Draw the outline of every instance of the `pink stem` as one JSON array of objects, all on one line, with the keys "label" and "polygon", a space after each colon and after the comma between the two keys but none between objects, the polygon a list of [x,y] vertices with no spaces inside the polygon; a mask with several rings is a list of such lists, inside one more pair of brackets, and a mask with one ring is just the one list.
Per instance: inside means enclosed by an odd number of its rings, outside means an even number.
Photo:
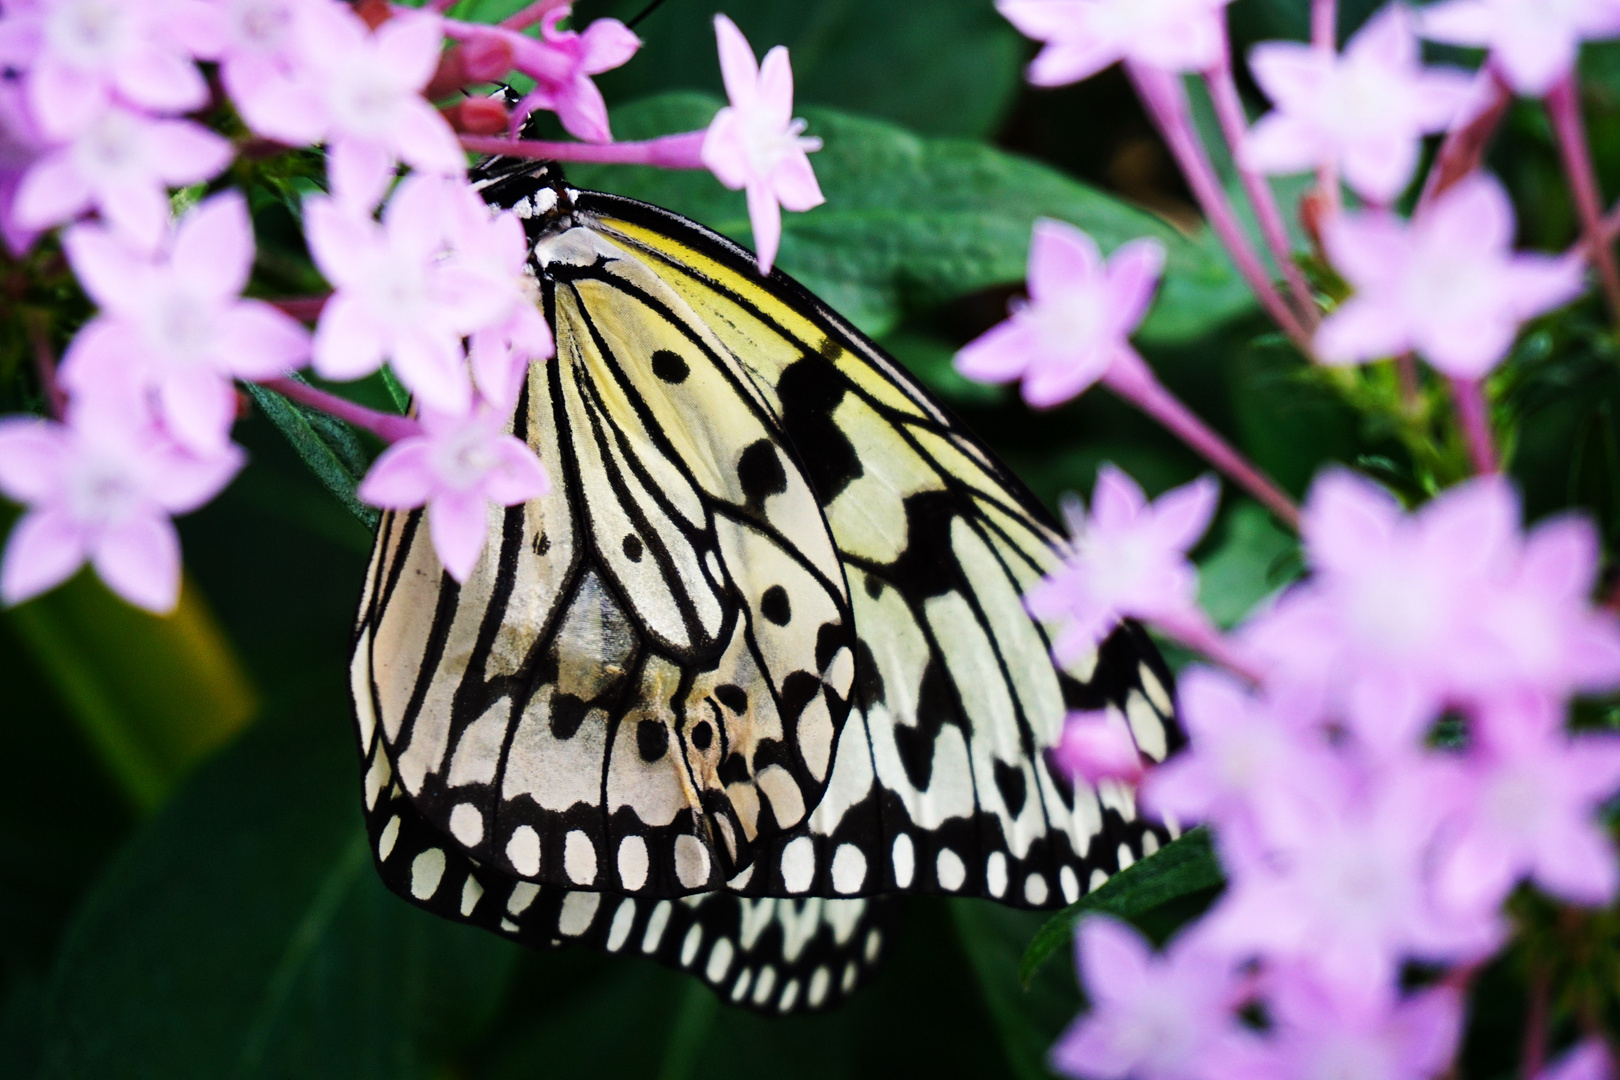
[{"label": "pink stem", "polygon": [[1226,58],[1204,76],[1223,135],[1232,153],[1236,169],[1273,259],[1289,285],[1297,313],[1304,327],[1313,328],[1318,320],[1318,310],[1307,281],[1293,258],[1287,231],[1270,184],[1264,177],[1242,164],[1241,148],[1247,131],[1247,119],[1233,78],[1230,59]]},{"label": "pink stem", "polygon": [[35,317],[26,319],[27,332],[32,346],[37,375],[49,411],[53,419],[61,420],[65,414],[68,399],[57,377],[57,365],[42,318]]},{"label": "pink stem", "polygon": [[327,294],[322,296],[285,298],[269,300],[268,303],[285,313],[302,322],[316,322],[332,294]]},{"label": "pink stem", "polygon": [[1408,412],[1415,412],[1418,404],[1419,394],[1419,382],[1416,362],[1412,352],[1405,352],[1395,357],[1395,365],[1403,404]]},{"label": "pink stem", "polygon": [[540,21],[553,9],[567,5],[572,0],[537,0],[503,20],[500,25],[505,28],[513,30],[521,30]]},{"label": "pink stem", "polygon": [[1162,385],[1139,354],[1127,347],[1113,362],[1102,380],[1104,384],[1155,420],[1265,505],[1282,521],[1297,532],[1299,526],[1299,510],[1296,504],[1270,479],[1204,423]]},{"label": "pink stem", "polygon": [[1453,377],[1450,381],[1461,427],[1476,471],[1483,475],[1494,474],[1501,470],[1490,428],[1486,401],[1480,380]]},{"label": "pink stem", "polygon": [[1477,169],[1492,138],[1512,101],[1512,92],[1490,64],[1477,74],[1474,93],[1487,98],[1466,121],[1448,131],[1425,181],[1417,206],[1419,212],[1451,186]]},{"label": "pink stem", "polygon": [[1225,636],[1209,623],[1206,616],[1196,621],[1189,619],[1160,619],[1148,620],[1155,629],[1177,643],[1214,661],[1257,687],[1263,683],[1263,677],[1253,666],[1250,660]]},{"label": "pink stem", "polygon": [[1238,269],[1268,313],[1308,357],[1312,355],[1308,334],[1274,287],[1258,255],[1242,229],[1220,185],[1203,146],[1191,122],[1186,97],[1178,76],[1128,60],[1125,65],[1140,97],[1155,122],[1204,211],[1209,224],[1232,257]]},{"label": "pink stem", "polygon": [[300,381],[288,378],[261,380],[260,385],[275,391],[292,400],[310,406],[367,431],[390,443],[421,434],[421,426],[413,419],[370,409]]},{"label": "pink stem", "polygon": [[[1331,57],[1337,52],[1337,0],[1312,0],[1311,17],[1311,32],[1312,44],[1317,51]],[[1321,219],[1325,220],[1335,216],[1342,210],[1342,200],[1336,166],[1330,160],[1319,166],[1317,172],[1317,188],[1321,201]]]},{"label": "pink stem", "polygon": [[552,142],[514,139],[496,136],[462,135],[459,141],[464,148],[475,153],[493,154],[552,161],[609,164],[642,164],[674,169],[703,169],[700,153],[706,131],[695,131],[661,137],[645,141],[598,144],[574,142]]},{"label": "pink stem", "polygon": [[1549,980],[1546,971],[1538,967],[1532,972],[1529,1002],[1521,1051],[1521,1076],[1526,1080],[1535,1080],[1542,1071],[1545,1060],[1549,996]]},{"label": "pink stem", "polygon": [[1548,94],[1545,100],[1566,174],[1587,241],[1588,254],[1597,268],[1611,315],[1620,327],[1620,266],[1616,262],[1612,244],[1604,240],[1601,203],[1587,139],[1581,118],[1578,86],[1572,72],[1559,81]]}]

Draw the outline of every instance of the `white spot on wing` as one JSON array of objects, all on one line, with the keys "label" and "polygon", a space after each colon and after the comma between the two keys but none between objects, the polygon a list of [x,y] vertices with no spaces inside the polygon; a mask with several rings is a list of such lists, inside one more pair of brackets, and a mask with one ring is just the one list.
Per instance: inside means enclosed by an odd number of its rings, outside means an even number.
[{"label": "white spot on wing", "polygon": [[833,888],[841,894],[850,894],[858,891],[865,882],[867,868],[865,856],[859,848],[852,844],[844,843],[836,849],[831,868]]},{"label": "white spot on wing", "polygon": [[820,1006],[825,1000],[830,984],[830,973],[825,966],[818,966],[813,973],[809,981],[807,999],[812,1008]]},{"label": "white spot on wing", "polygon": [[1000,851],[994,851],[988,856],[986,864],[986,888],[992,896],[998,898],[1002,897],[1008,887],[1008,869],[1006,855]]},{"label": "white spot on wing", "polygon": [[901,889],[909,888],[913,880],[915,869],[915,851],[913,842],[909,834],[902,832],[895,837],[892,848],[892,860],[895,885]]},{"label": "white spot on wing", "polygon": [[697,837],[689,834],[682,834],[676,837],[674,844],[674,855],[676,874],[682,885],[688,888],[696,888],[706,883],[710,875],[710,863],[708,850]]},{"label": "white spot on wing", "polygon": [[378,845],[378,855],[379,861],[386,862],[397,841],[400,828],[400,819],[396,814],[385,826],[379,838]]},{"label": "white spot on wing", "polygon": [[605,945],[607,952],[617,952],[625,943],[633,927],[635,911],[635,901],[626,897],[621,902],[615,912]]},{"label": "white spot on wing", "polygon": [[625,888],[633,891],[641,889],[646,882],[649,866],[649,858],[646,842],[641,836],[632,834],[624,837],[620,843],[617,858],[618,871],[621,883]]},{"label": "white spot on wing", "polygon": [[800,836],[789,842],[782,851],[781,864],[784,887],[791,893],[803,893],[809,889],[815,873],[814,843],[809,836]]},{"label": "white spot on wing", "polygon": [[717,939],[711,949],[704,976],[712,983],[718,984],[723,981],[729,971],[734,955],[734,947],[730,938],[722,937]]},{"label": "white spot on wing", "polygon": [[482,812],[473,804],[464,802],[456,805],[452,811],[450,818],[450,832],[464,847],[471,848],[476,846],[482,841],[484,833],[484,822]]},{"label": "white spot on wing", "polygon": [[469,875],[464,883],[460,905],[460,912],[463,917],[469,917],[477,906],[484,892],[483,885],[474,877]]},{"label": "white spot on wing", "polygon": [[558,931],[568,936],[579,936],[589,929],[601,900],[601,894],[596,892],[572,891],[564,896],[558,920]]},{"label": "white spot on wing", "polygon": [[1127,695],[1125,708],[1135,742],[1139,749],[1155,762],[1162,761],[1168,752],[1164,722],[1141,692],[1133,689]]},{"label": "white spot on wing", "polygon": [[532,903],[538,894],[539,886],[531,882],[521,881],[514,884],[507,901],[507,913],[513,916],[521,915]]},{"label": "white spot on wing", "polygon": [[769,999],[775,986],[776,978],[776,973],[772,965],[765,965],[760,971],[756,981],[752,1001],[757,1006],[763,1006]]},{"label": "white spot on wing", "polygon": [[432,897],[437,890],[443,875],[445,864],[445,856],[442,849],[432,848],[418,854],[412,863],[410,888],[412,896],[420,900],[426,900]]},{"label": "white spot on wing", "polygon": [[564,861],[565,869],[570,880],[579,885],[589,885],[595,882],[597,871],[597,859],[595,847],[590,838],[582,830],[571,830],[565,837]]},{"label": "white spot on wing", "polygon": [[1059,875],[1060,887],[1066,903],[1074,903],[1079,897],[1080,893],[1078,879],[1072,867],[1066,865],[1061,868]]},{"label": "white spot on wing", "polygon": [[680,952],[680,964],[684,967],[690,966],[695,958],[702,941],[703,929],[701,923],[694,923],[690,927],[683,941]]},{"label": "white spot on wing", "polygon": [[800,987],[800,983],[796,980],[790,980],[784,987],[778,1005],[778,1011],[784,1014],[790,1012],[796,1004]]},{"label": "white spot on wing", "polygon": [[641,949],[643,953],[651,954],[657,951],[671,914],[672,904],[666,899],[656,905],[650,917],[642,939]]},{"label": "white spot on wing", "polygon": [[936,860],[936,873],[940,886],[948,891],[955,891],[961,888],[965,880],[966,868],[961,858],[952,850],[945,848],[938,853]]},{"label": "white spot on wing", "polygon": [[1038,872],[1032,872],[1025,881],[1024,894],[1026,902],[1032,906],[1038,907],[1046,903],[1049,893],[1049,888],[1046,878]]},{"label": "white spot on wing", "polygon": [[529,825],[521,825],[513,831],[506,847],[507,857],[519,874],[525,877],[533,877],[539,874],[541,850],[539,834]]}]

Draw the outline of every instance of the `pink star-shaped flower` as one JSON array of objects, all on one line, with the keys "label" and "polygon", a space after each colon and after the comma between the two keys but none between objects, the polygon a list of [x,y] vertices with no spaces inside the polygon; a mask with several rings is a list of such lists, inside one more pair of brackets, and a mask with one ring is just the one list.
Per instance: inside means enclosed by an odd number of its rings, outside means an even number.
[{"label": "pink star-shaped flower", "polygon": [[1255,78],[1275,107],[1258,121],[1238,150],[1247,166],[1264,173],[1303,173],[1325,163],[1336,164],[1353,190],[1378,203],[1390,203],[1407,187],[1417,163],[1422,135],[1449,127],[1468,98],[1470,82],[1465,72],[1422,66],[1410,12],[1395,2],[1376,15],[1349,41],[1342,56],[1325,55],[1308,44],[1269,41],[1253,48],[1249,63]]},{"label": "pink star-shaped flower", "polygon": [[1042,218],[1033,227],[1027,275],[1028,302],[1013,304],[1010,318],[969,343],[956,356],[955,367],[965,376],[980,382],[1002,383],[1023,379],[1022,394],[1029,405],[1046,409],[1075,397],[1104,376],[1119,359],[1136,355],[1128,340],[1147,312],[1164,265],[1165,250],[1157,240],[1141,239],[1124,244],[1104,261],[1094,239],[1068,223]]},{"label": "pink star-shaped flower", "polygon": [[1327,363],[1356,363],[1415,350],[1440,371],[1458,378],[1481,379],[1506,356],[1523,321],[1570,302],[1584,290],[1584,266],[1578,257],[1512,253],[1514,218],[1509,198],[1495,179],[1478,173],[1455,184],[1408,223],[1382,213],[1343,214],[1325,223],[1322,236],[1330,261],[1356,292],[1324,321],[1315,340],[1320,358]]},{"label": "pink star-shaped flower", "polygon": [[1457,991],[1441,986],[1399,1000],[1387,986],[1370,992],[1331,983],[1307,964],[1285,965],[1268,979],[1267,1003],[1275,1025],[1268,1044],[1271,1069],[1262,1069],[1258,1075],[1310,1078],[1332,1077],[1367,1080],[1428,1080],[1441,1074],[1455,1053],[1462,1033],[1463,1004]]},{"label": "pink star-shaped flower", "polygon": [[191,121],[156,119],[114,104],[93,116],[68,142],[43,151],[20,180],[12,212],[14,224],[23,229],[46,229],[66,222],[92,208],[133,243],[149,249],[155,247],[166,233],[170,214],[167,188],[205,181],[218,174],[233,158],[230,142]]},{"label": "pink star-shaped flower", "polygon": [[1546,94],[1557,81],[1572,71],[1581,42],[1620,35],[1620,4],[1612,0],[1446,0],[1418,10],[1419,30],[1428,39],[1490,50],[1490,60],[1518,93],[1537,98]]},{"label": "pink star-shaped flower", "polygon": [[316,91],[316,81],[305,63],[301,42],[314,31],[308,24],[322,15],[315,10],[324,0],[217,0],[211,9],[209,57],[219,62],[221,81],[242,118],[257,134],[293,145],[305,145],[322,136],[321,104]]},{"label": "pink star-shaped flower", "polygon": [[42,151],[45,143],[27,108],[21,81],[0,76],[0,239],[13,254],[19,256],[31,248],[40,230],[22,227],[16,220],[14,210],[17,192],[23,177]]},{"label": "pink star-shaped flower", "polygon": [[421,410],[422,435],[403,439],[381,455],[358,489],[359,498],[379,507],[402,510],[426,505],[430,536],[441,563],[452,578],[465,583],[477,564],[489,530],[489,505],[510,506],[545,495],[551,489],[547,474],[532,450],[522,441],[501,431],[511,418],[509,412],[482,403],[466,415],[445,414],[427,407]]},{"label": "pink star-shaped flower", "polygon": [[1123,59],[1171,72],[1196,72],[1212,68],[1223,59],[1225,47],[1224,9],[1231,0],[997,0],[997,10],[1023,34],[1046,44],[1027,70],[1030,83],[1051,87],[1080,81]]},{"label": "pink star-shaped flower", "polygon": [[584,141],[607,142],[612,138],[604,99],[590,77],[622,66],[640,49],[640,39],[617,19],[596,19],[582,32],[558,30],[558,24],[572,13],[570,4],[549,11],[542,23],[540,39],[495,28],[510,44],[514,68],[535,79],[536,87],[523,98],[511,116],[515,128],[535,108],[555,111],[565,130]]},{"label": "pink star-shaped flower", "polygon": [[1142,757],[1124,717],[1104,711],[1077,711],[1067,714],[1059,743],[1050,751],[1052,760],[1063,773],[1094,785],[1102,779],[1112,779],[1134,784],[1145,774]]},{"label": "pink star-shaped flower", "polygon": [[1055,1071],[1086,1080],[1208,1080],[1242,1074],[1236,1071],[1253,1062],[1259,1042],[1238,1025],[1236,1011],[1244,996],[1230,956],[1211,948],[1197,929],[1181,935],[1159,954],[1136,931],[1111,917],[1093,915],[1082,921],[1075,935],[1076,965],[1092,1007],[1061,1035],[1049,1058]]},{"label": "pink star-shaped flower", "polygon": [[88,559],[108,586],[134,604],[159,612],[171,611],[178,597],[180,577],[179,540],[169,517],[197,508],[219,492],[243,465],[243,454],[233,445],[211,455],[197,455],[173,443],[149,419],[139,400],[123,400],[105,393],[75,400],[66,425],[32,418],[0,419],[0,493],[30,508],[11,532],[0,568],[0,600],[13,605],[56,586]]},{"label": "pink star-shaped flower", "polygon": [[1071,535],[1063,565],[1033,587],[1025,597],[1030,613],[1043,620],[1062,620],[1063,626],[1052,647],[1059,662],[1068,662],[1097,646],[1122,618],[1136,618],[1176,626],[1205,624],[1205,618],[1196,604],[1196,572],[1187,560],[1187,553],[1207,529],[1220,495],[1217,482],[1207,476],[1165,493],[1150,504],[1134,481],[1115,467],[1106,464],[1099,472],[1089,516],[1075,499],[1063,507]]},{"label": "pink star-shaped flower", "polygon": [[745,190],[760,272],[766,275],[773,264],[781,238],[781,208],[803,212],[825,201],[806,153],[821,149],[821,139],[802,135],[807,123],[792,117],[793,83],[787,48],[778,46],[770,50],[758,66],[751,46],[732,20],[717,14],[715,24],[722,73],[730,104],[718,111],[705,134],[700,153],[702,163],[730,190]]}]

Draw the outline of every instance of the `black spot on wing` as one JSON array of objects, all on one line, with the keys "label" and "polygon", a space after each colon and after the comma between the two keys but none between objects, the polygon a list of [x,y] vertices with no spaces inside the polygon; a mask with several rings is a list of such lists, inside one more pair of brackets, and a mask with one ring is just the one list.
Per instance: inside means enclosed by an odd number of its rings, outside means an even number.
[{"label": "black spot on wing", "polygon": [[632,533],[625,536],[622,545],[625,557],[634,563],[640,561],[644,553],[644,545],[639,537]]},{"label": "black spot on wing", "polygon": [[570,739],[577,733],[587,713],[587,706],[585,702],[573,694],[555,693],[550,701],[550,729],[552,734],[559,739]]},{"label": "black spot on wing", "polygon": [[740,687],[733,684],[721,684],[714,689],[713,695],[720,703],[732,712],[740,714],[746,711],[748,704],[748,697],[746,692]]},{"label": "black spot on wing", "polygon": [[1025,775],[1022,769],[998,759],[994,761],[993,767],[995,784],[1010,815],[1015,818],[1019,815],[1024,805],[1027,793]]},{"label": "black spot on wing", "polygon": [[773,585],[766,590],[762,596],[759,607],[761,614],[769,621],[779,626],[785,626],[791,620],[791,604],[786,590],[781,585]]},{"label": "black spot on wing", "polygon": [[937,657],[931,657],[925,669],[919,691],[915,726],[898,722],[893,729],[898,753],[910,783],[919,790],[926,790],[930,785],[935,753],[935,744],[946,718],[958,715],[959,711],[950,681]]},{"label": "black spot on wing", "polygon": [[690,369],[686,360],[673,351],[661,349],[652,353],[651,366],[654,374],[663,381],[673,384],[679,384],[688,377]]},{"label": "black spot on wing", "polygon": [[863,470],[853,445],[831,417],[847,390],[837,370],[820,357],[808,357],[790,365],[783,371],[776,388],[782,411],[783,428],[803,467],[809,484],[822,505],[830,504],[850,483],[862,475]]},{"label": "black spot on wing", "polygon": [[652,720],[643,720],[638,723],[636,735],[638,752],[644,761],[653,762],[662,758],[667,751],[668,743],[668,731],[662,723]]}]

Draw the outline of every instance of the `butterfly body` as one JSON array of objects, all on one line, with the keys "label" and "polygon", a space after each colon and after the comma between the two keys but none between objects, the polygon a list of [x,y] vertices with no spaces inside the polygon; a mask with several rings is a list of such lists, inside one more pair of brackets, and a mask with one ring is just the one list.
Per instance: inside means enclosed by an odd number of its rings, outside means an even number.
[{"label": "butterfly body", "polygon": [[524,216],[558,357],[532,366],[511,423],[553,472],[551,495],[491,513],[486,555],[461,586],[439,569],[419,513],[385,515],[361,605],[353,671],[369,820],[383,879],[414,902],[540,946],[571,940],[649,956],[704,976],[732,1001],[779,1013],[825,1006],[862,983],[880,958],[896,891],[979,895],[1034,909],[1068,902],[1168,835],[1138,818],[1127,788],[1074,789],[1045,762],[1068,708],[1113,708],[1151,759],[1175,747],[1168,674],[1140,630],[1124,626],[1092,660],[1064,673],[1051,664],[1048,631],[1025,612],[1021,593],[1058,563],[1058,533],[1029,493],[894,362],[783,274],[760,280],[747,253],[679,216],[619,197],[573,191],[549,167],[495,160],[481,173],[485,197]]}]

